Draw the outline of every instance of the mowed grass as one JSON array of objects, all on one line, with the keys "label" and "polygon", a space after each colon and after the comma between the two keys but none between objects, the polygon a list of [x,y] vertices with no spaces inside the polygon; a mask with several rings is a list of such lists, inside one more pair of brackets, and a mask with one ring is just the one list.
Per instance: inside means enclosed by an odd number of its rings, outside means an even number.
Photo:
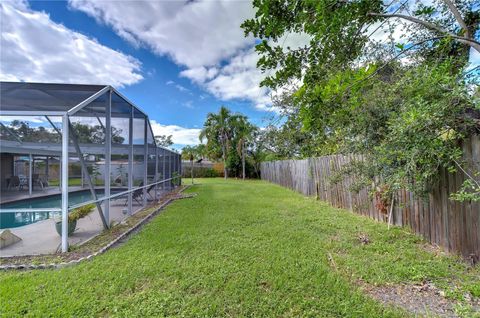
[{"label": "mowed grass", "polygon": [[[187,191],[199,193],[195,198],[176,201],[125,244],[78,266],[55,270],[0,273],[0,315],[6,317],[35,316],[68,316],[81,317],[104,316],[133,317],[278,317],[402,317],[408,315],[398,309],[386,308],[363,294],[355,283],[360,280],[373,284],[417,282],[427,279],[451,289],[451,296],[480,292],[479,269],[469,269],[455,257],[437,256],[424,250],[422,240],[403,229],[395,228],[388,231],[385,225],[297,194],[278,186],[259,181],[240,181],[216,179],[204,180]],[[371,243],[363,246],[357,238],[360,233],[368,235]],[[450,288],[447,281],[455,277],[456,288]]]}]

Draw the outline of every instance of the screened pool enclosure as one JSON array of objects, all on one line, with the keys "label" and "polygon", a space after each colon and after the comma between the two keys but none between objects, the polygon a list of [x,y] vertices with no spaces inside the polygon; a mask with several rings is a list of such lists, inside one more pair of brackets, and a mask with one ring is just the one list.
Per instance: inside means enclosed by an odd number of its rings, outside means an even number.
[{"label": "screened pool enclosure", "polygon": [[[130,215],[159,199],[180,183],[181,167],[180,155],[173,151],[157,146],[148,116],[115,89],[107,85],[86,85],[1,82],[0,105],[1,198],[0,209],[0,229],[8,229],[22,240],[0,250],[0,255],[47,253],[56,243],[57,249],[66,252],[69,244],[82,242],[108,228],[115,222],[121,222]],[[95,211],[79,221],[76,231],[68,237],[68,215],[72,210],[88,204],[95,204]],[[61,235],[56,233],[53,225],[56,220],[59,228],[61,219]]]}]

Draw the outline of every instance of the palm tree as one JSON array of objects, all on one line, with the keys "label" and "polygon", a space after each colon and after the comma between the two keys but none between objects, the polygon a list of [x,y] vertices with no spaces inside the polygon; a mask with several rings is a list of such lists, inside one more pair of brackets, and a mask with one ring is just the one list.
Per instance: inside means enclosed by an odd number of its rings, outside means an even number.
[{"label": "palm tree", "polygon": [[191,180],[192,186],[194,183],[194,160],[197,153],[196,148],[197,147],[191,146],[185,146],[182,150],[182,157],[190,161],[191,165]]},{"label": "palm tree", "polygon": [[199,144],[195,147],[196,149],[196,153],[198,158],[196,159],[205,159],[207,156],[207,152],[206,145],[204,144]]},{"label": "palm tree", "polygon": [[223,163],[224,163],[224,178],[226,179],[228,175],[226,163],[227,155],[230,143],[231,133],[232,132],[231,127],[232,119],[231,112],[226,107],[222,106],[218,113],[209,113],[205,122],[204,127],[201,132],[199,137],[202,142],[204,138],[207,138],[207,146],[213,143],[219,143],[221,147]]},{"label": "palm tree", "polygon": [[234,124],[235,124],[236,137],[238,138],[237,145],[237,153],[241,156],[242,166],[242,179],[245,180],[246,175],[245,171],[246,145],[247,142],[250,138],[254,129],[253,125],[249,123],[247,117],[242,115],[236,115]]}]

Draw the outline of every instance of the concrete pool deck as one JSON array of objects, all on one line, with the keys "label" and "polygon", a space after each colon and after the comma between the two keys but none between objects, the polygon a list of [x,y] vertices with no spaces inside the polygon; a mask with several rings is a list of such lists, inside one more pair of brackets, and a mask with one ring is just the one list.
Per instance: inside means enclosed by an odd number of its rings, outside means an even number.
[{"label": "concrete pool deck", "polygon": [[[0,249],[0,257],[5,257],[31,255],[48,254],[57,252],[61,243],[61,238],[56,231],[55,226],[55,222],[52,218],[31,224],[15,228],[9,230],[23,240],[7,247]],[[84,242],[98,234],[103,230],[103,225],[97,210],[96,210],[89,215],[77,221],[77,226],[75,231],[69,238],[70,245],[77,245]],[[125,206],[124,207],[125,198],[120,198],[111,202],[110,215],[110,222],[120,222],[127,218]],[[143,207],[134,200],[133,205],[134,214]],[[158,190],[160,198],[169,191]],[[147,206],[153,202],[149,201]]]}]

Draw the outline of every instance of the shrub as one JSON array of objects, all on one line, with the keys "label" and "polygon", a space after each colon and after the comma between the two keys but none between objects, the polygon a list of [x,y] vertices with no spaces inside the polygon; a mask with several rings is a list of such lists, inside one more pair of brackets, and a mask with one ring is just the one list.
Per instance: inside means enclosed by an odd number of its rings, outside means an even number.
[{"label": "shrub", "polygon": [[87,204],[89,205],[82,206],[75,209],[70,212],[68,217],[68,221],[71,222],[76,221],[90,214],[95,208],[95,204]]},{"label": "shrub", "polygon": [[[194,173],[194,178],[211,178],[223,176],[218,171],[212,168],[208,167],[194,167],[193,171]],[[191,176],[191,167],[183,167],[182,173],[182,177],[185,178],[190,178]]]}]

